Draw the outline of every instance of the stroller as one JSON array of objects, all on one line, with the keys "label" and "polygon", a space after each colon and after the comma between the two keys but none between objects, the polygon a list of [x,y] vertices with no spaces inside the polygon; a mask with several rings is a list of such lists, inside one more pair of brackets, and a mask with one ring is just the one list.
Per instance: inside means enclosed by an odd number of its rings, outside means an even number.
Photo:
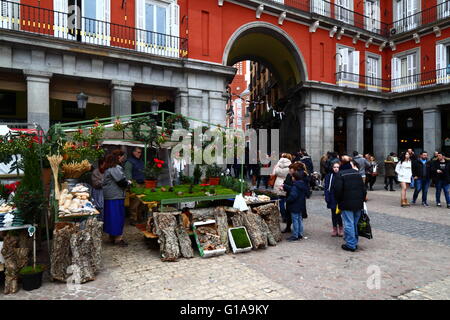
[{"label": "stroller", "polygon": [[317,191],[324,190],[323,184],[322,183],[321,174],[318,172],[313,172],[310,177],[310,186],[312,189],[313,190]]}]

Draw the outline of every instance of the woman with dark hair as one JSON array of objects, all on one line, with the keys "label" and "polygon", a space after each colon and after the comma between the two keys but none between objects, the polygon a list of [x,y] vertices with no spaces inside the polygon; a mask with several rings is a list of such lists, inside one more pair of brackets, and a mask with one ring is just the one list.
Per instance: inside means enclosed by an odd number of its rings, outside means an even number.
[{"label": "woman with dark hair", "polygon": [[125,153],[121,150],[115,150],[106,157],[104,166],[105,170],[103,183],[104,205],[104,231],[110,235],[110,240],[113,244],[117,244],[121,246],[127,246],[127,243],[124,241],[122,236],[125,219],[125,209],[124,202],[126,189],[131,183],[126,177],[123,169],[121,165],[125,160]]},{"label": "woman with dark hair", "polygon": [[104,217],[104,207],[103,184],[103,177],[105,170],[104,166],[105,160],[103,157],[98,160],[98,166],[93,171],[91,177],[91,184],[93,188],[92,191],[92,197],[93,203],[100,213],[98,217],[99,221],[103,221]]},{"label": "woman with dark hair", "polygon": [[395,170],[398,175],[398,180],[400,183],[402,189],[401,192],[401,207],[405,207],[409,205],[406,194],[408,188],[411,181],[412,174],[411,155],[407,152],[400,155],[400,160],[397,164]]},{"label": "woman with dark hair", "polygon": [[339,162],[335,162],[332,166],[332,172],[326,175],[325,180],[325,185],[324,190],[325,200],[327,204],[327,208],[331,210],[332,223],[333,229],[331,235],[333,237],[339,236],[342,237],[344,232],[343,231],[343,225],[342,218],[340,214],[336,214],[337,202],[334,195],[334,185],[337,175],[339,174],[340,164]]}]

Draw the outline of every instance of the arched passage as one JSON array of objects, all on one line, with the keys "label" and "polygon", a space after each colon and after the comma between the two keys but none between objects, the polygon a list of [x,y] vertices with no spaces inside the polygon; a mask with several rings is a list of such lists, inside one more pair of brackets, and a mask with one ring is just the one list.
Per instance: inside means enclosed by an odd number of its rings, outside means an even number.
[{"label": "arched passage", "polygon": [[245,60],[251,60],[259,62],[270,68],[280,84],[283,92],[287,92],[291,88],[308,79],[307,71],[305,61],[300,51],[290,36],[280,28],[272,24],[264,22],[251,22],[239,28],[230,38],[225,48],[223,58],[223,64],[231,66],[240,61]]}]

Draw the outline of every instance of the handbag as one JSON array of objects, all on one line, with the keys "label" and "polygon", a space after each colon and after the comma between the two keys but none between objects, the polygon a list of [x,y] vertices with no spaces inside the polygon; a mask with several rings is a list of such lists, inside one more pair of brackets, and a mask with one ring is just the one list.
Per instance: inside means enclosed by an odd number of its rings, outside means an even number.
[{"label": "handbag", "polygon": [[275,183],[276,179],[276,175],[270,175],[268,182],[268,186],[273,187]]},{"label": "handbag", "polygon": [[364,237],[368,239],[372,239],[373,237],[371,229],[370,220],[369,216],[367,214],[367,206],[365,202],[364,203],[364,208],[362,211],[361,216],[358,222],[358,236]]}]

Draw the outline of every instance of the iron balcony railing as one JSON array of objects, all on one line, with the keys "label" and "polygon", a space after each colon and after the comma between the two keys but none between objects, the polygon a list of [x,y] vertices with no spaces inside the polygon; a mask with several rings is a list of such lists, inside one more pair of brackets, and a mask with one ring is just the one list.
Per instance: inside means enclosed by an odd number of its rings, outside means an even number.
[{"label": "iron balcony railing", "polygon": [[369,91],[384,92],[390,92],[390,80],[387,80],[375,77],[365,76],[358,74],[351,73],[347,72],[336,72],[336,84],[339,86],[355,88],[365,89]]},{"label": "iron balcony railing", "polygon": [[384,36],[387,36],[389,31],[388,24],[380,21],[380,20],[364,15],[332,2],[321,0],[265,0],[269,2],[280,4],[294,11],[298,10],[299,11],[305,13],[317,14],[318,15],[330,18],[361,29],[367,31]]},{"label": "iron balcony railing", "polygon": [[362,89],[370,91],[399,93],[438,85],[450,84],[450,68],[441,68],[443,69],[434,70],[426,72],[393,79],[384,79],[345,72],[336,72],[336,84],[339,86]]},{"label": "iron balcony railing", "polygon": [[177,58],[184,58],[188,56],[188,39],[160,33],[93,19],[87,17],[79,16],[75,13],[71,14],[4,0],[0,0],[0,29],[8,29],[41,34],[61,39],[104,46],[122,48],[162,56]]},{"label": "iron balcony railing", "polygon": [[395,21],[389,25],[389,31],[391,36],[397,34],[413,30],[423,25],[426,25],[441,20],[446,19],[450,17],[450,1],[446,1],[439,4]]}]

